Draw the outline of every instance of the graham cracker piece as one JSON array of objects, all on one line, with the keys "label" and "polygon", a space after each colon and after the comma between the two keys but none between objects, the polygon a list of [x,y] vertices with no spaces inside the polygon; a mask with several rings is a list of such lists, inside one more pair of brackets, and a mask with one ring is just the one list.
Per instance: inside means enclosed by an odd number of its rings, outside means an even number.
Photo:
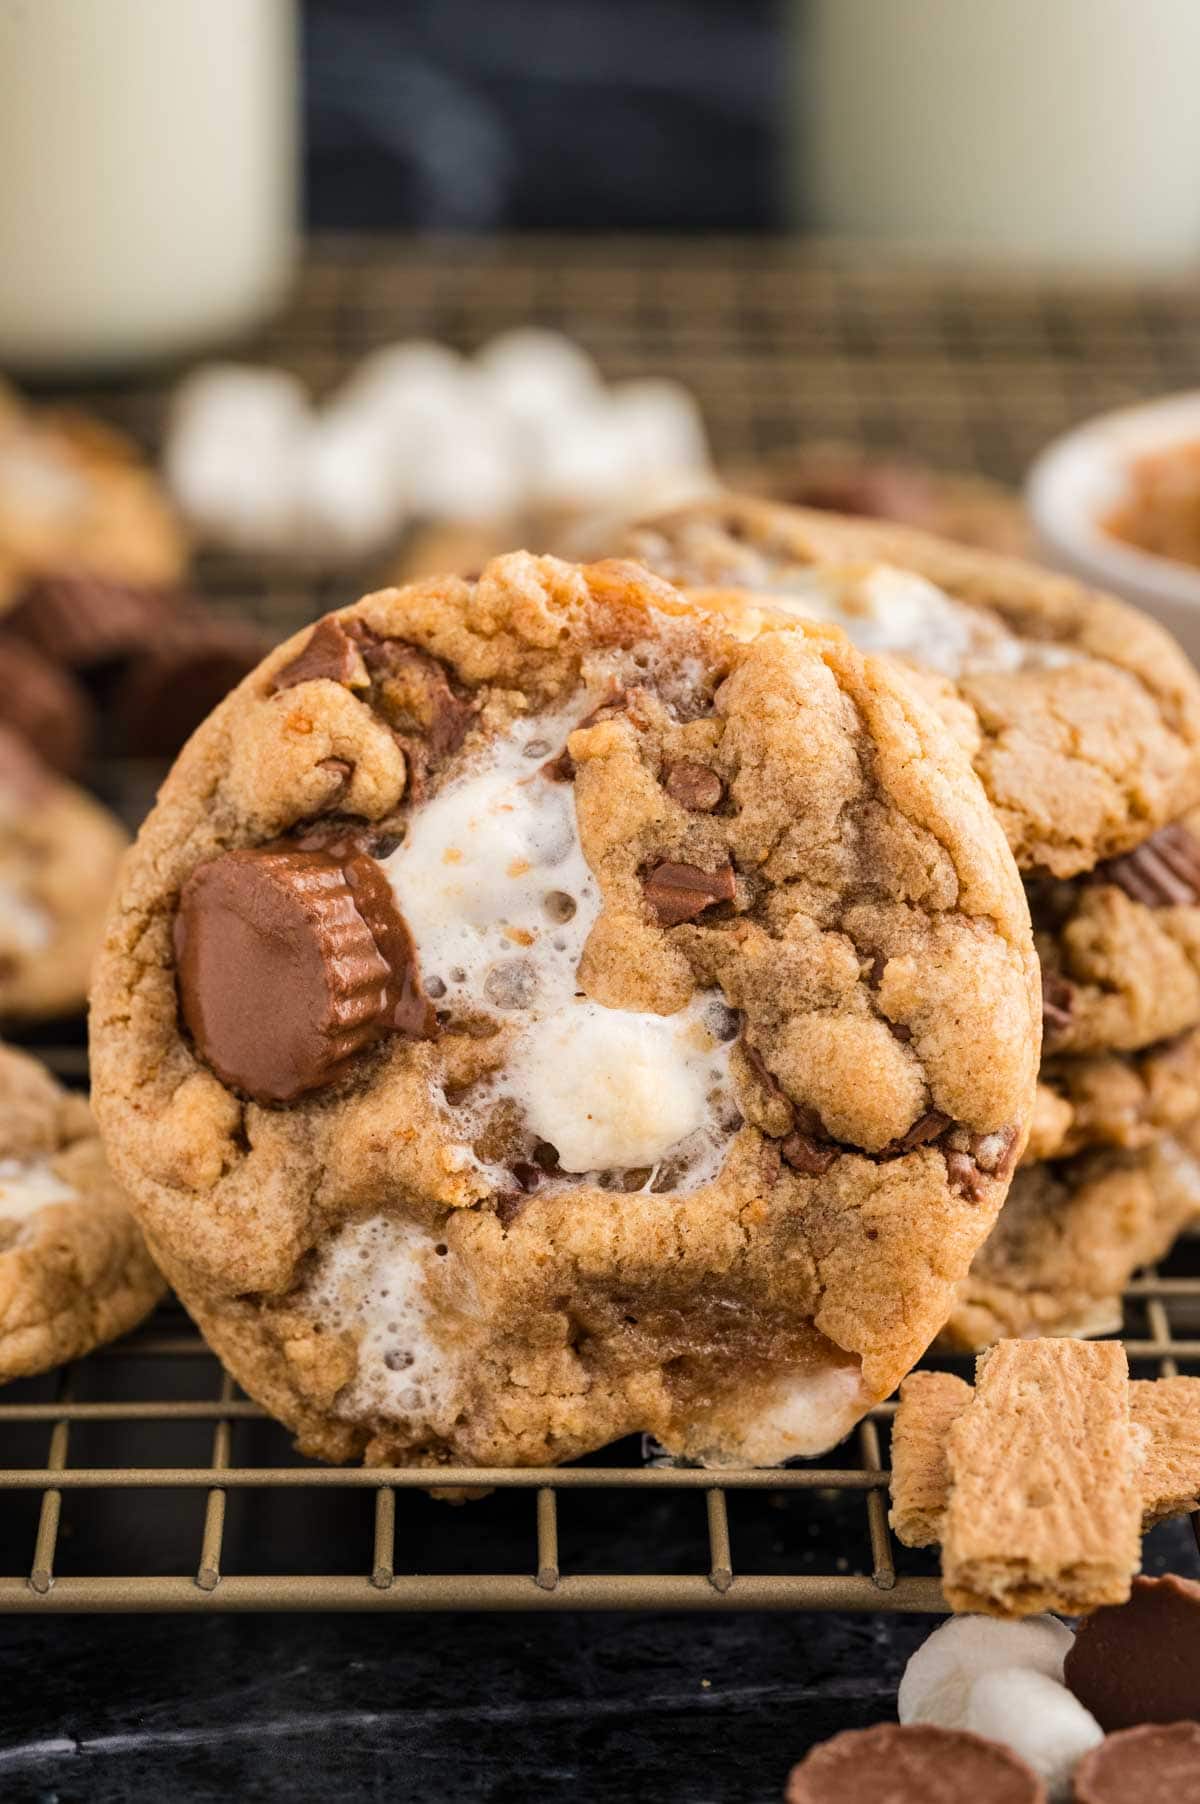
[{"label": "graham cracker piece", "polygon": [[1001,1342],[978,1360],[975,1397],[950,1425],[946,1447],[951,1485],[943,1526],[943,1580],[947,1598],[954,1610],[1013,1616],[1053,1610],[1073,1615],[1125,1599],[1140,1562],[1141,1505],[1131,1424],[1127,1358],[1120,1343],[1055,1340]]},{"label": "graham cracker piece", "polygon": [[1142,1442],[1142,1460],[1137,1475],[1145,1528],[1176,1515],[1185,1514],[1200,1506],[1200,1378],[1178,1376],[1154,1380],[1132,1381],[1129,1386],[1131,1414],[1135,1443]]},{"label": "graham cracker piece", "polygon": [[973,1399],[974,1390],[966,1381],[946,1372],[914,1371],[902,1383],[891,1438],[891,1526],[904,1546],[934,1546],[941,1540],[942,1520],[951,1487],[946,1444],[951,1424]]}]

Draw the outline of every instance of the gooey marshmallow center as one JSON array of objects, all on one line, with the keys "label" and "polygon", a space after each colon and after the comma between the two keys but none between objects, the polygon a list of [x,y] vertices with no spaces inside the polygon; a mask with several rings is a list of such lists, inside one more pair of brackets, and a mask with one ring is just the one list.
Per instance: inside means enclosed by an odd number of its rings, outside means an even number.
[{"label": "gooey marshmallow center", "polygon": [[30,1218],[47,1205],[78,1200],[78,1192],[55,1173],[46,1161],[29,1161],[8,1158],[0,1160],[0,1220],[24,1220]]},{"label": "gooey marshmallow center", "polygon": [[[708,1001],[699,997],[672,1017],[602,1007],[579,993],[576,974],[583,947],[602,907],[599,887],[580,846],[573,785],[544,773],[589,705],[585,700],[573,713],[526,721],[490,747],[484,765],[452,782],[413,816],[406,840],[383,864],[417,945],[421,971],[432,994],[494,1013],[518,1028],[502,1071],[490,1082],[489,1097],[508,1096],[519,1106],[533,1134],[556,1149],[561,1169],[574,1173],[653,1166],[684,1143],[712,1135],[712,1098],[727,1081],[728,1051],[707,1026]],[[713,1149],[697,1147],[692,1180],[712,1165]]]}]

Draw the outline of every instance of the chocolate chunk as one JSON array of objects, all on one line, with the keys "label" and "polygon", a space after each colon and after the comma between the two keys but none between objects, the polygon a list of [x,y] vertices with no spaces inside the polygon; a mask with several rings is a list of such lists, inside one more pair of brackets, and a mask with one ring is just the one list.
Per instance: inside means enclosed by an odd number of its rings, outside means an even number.
[{"label": "chocolate chunk", "polygon": [[933,1141],[950,1126],[950,1117],[937,1110],[930,1110],[917,1119],[904,1135],[890,1143],[897,1156]]},{"label": "chocolate chunk", "polygon": [[1043,1011],[1043,1026],[1047,1034],[1063,1030],[1070,1025],[1073,1015],[1075,994],[1073,985],[1059,974],[1046,970],[1043,966],[1041,976]]},{"label": "chocolate chunk", "polygon": [[823,1175],[832,1167],[841,1150],[837,1145],[818,1141],[810,1135],[797,1130],[790,1133],[782,1140],[780,1147],[781,1157],[788,1166],[802,1175],[813,1176]]},{"label": "chocolate chunk", "polygon": [[1128,854],[1098,865],[1093,873],[1093,881],[1114,884],[1132,899],[1148,907],[1192,906],[1200,899],[1200,842],[1184,825],[1173,823],[1161,829]]},{"label": "chocolate chunk", "polygon": [[573,781],[575,773],[575,763],[568,750],[564,747],[554,758],[541,766],[541,773],[548,781],[565,782]]},{"label": "chocolate chunk", "polygon": [[112,693],[111,713],[123,752],[132,756],[171,757],[214,708],[260,661],[266,646],[253,627],[186,607],[164,622],[132,658]]},{"label": "chocolate chunk", "polygon": [[986,1177],[969,1152],[953,1149],[945,1151],[945,1161],[951,1190],[973,1202],[982,1201],[986,1193]]},{"label": "chocolate chunk", "polygon": [[474,712],[471,702],[459,696],[452,687],[445,667],[431,655],[404,641],[378,637],[359,622],[351,622],[349,630],[358,643],[373,685],[372,704],[403,740],[419,739],[425,764],[439,762],[451,754],[462,744]]},{"label": "chocolate chunk", "polygon": [[361,1050],[390,1031],[426,1039],[436,1031],[432,1007],[421,988],[412,939],[381,869],[362,854],[341,861],[326,852],[276,846],[225,853],[195,868],[182,888],[174,934],[181,1012],[199,1053],[224,1082],[261,1102],[288,1102],[337,1078]]},{"label": "chocolate chunk", "polygon": [[723,784],[717,772],[702,763],[689,760],[680,760],[671,765],[666,772],[665,785],[668,794],[683,807],[693,811],[710,812],[720,803],[723,795]]},{"label": "chocolate chunk", "polygon": [[356,643],[336,615],[328,615],[316,624],[300,652],[277,672],[272,687],[277,692],[307,681],[327,679],[349,687],[360,682],[364,687],[367,679],[363,657]]},{"label": "chocolate chunk", "polygon": [[1045,1804],[1046,1789],[1032,1770],[1009,1749],[966,1731],[945,1729],[924,1724],[881,1723],[871,1728],[844,1732],[817,1746],[789,1773],[784,1804],[928,1804]]},{"label": "chocolate chunk", "polygon": [[33,582],[6,620],[6,626],[29,642],[53,662],[81,670],[120,660],[146,647],[185,602],[176,591],[109,581],[92,575],[63,573]]},{"label": "chocolate chunk", "polygon": [[92,737],[93,711],[89,697],[67,670],[54,665],[27,641],[9,633],[0,633],[0,721],[26,739],[49,765],[69,775],[76,775],[84,764]]},{"label": "chocolate chunk", "polygon": [[1168,1725],[1143,1724],[1112,1735],[1082,1758],[1073,1775],[1073,1797],[1077,1804],[1200,1804],[1200,1723],[1183,1721]]},{"label": "chocolate chunk", "polygon": [[1067,1685],[1107,1732],[1144,1723],[1167,1723],[1200,1718],[1200,1583],[1169,1574],[1161,1579],[1135,1577],[1127,1603],[1100,1609],[1084,1620],[1067,1655],[1064,1675]]},{"label": "chocolate chunk", "polygon": [[731,863],[710,874],[691,864],[666,862],[656,866],[643,881],[645,898],[662,927],[670,927],[695,920],[709,908],[719,903],[733,901],[736,892],[734,871]]}]

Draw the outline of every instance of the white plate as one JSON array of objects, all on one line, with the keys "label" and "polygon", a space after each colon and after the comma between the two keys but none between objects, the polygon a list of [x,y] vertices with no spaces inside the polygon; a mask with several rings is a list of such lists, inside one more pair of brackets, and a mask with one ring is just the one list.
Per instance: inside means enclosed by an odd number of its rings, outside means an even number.
[{"label": "white plate", "polygon": [[1200,662],[1200,569],[1139,550],[1110,537],[1098,523],[1126,493],[1130,463],[1143,453],[1200,438],[1200,391],[1191,391],[1097,417],[1056,440],[1035,460],[1026,482],[1026,500],[1041,547],[1048,561],[1122,597],[1152,614],[1176,636],[1192,658]]}]

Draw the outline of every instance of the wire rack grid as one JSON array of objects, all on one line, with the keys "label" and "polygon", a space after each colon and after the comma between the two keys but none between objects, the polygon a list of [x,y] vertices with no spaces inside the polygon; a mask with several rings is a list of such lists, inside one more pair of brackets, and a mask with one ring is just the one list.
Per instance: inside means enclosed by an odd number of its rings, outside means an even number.
[{"label": "wire rack grid", "polygon": [[[4,1388],[0,1405],[0,1612],[335,1610],[943,1610],[935,1558],[896,1546],[887,1525],[889,1405],[878,1408],[826,1465],[719,1473],[647,1463],[635,1442],[562,1470],[438,1470],[437,1483],[491,1492],[458,1510],[427,1496],[428,1471],[316,1467],[295,1457],[283,1431],[237,1390],[180,1311],[169,1306],[138,1334],[56,1375]],[[1085,413],[1200,381],[1200,290],[1192,286],[895,267],[849,249],[767,243],[561,240],[402,244],[343,238],[315,244],[290,312],[248,354],[288,366],[323,394],[369,349],[408,335],[432,336],[471,350],[494,332],[532,322],[572,332],[612,380],[652,373],[685,381],[700,401],[718,457],[739,465],[812,437],[836,437],[1014,480],[1043,441]],[[300,561],[205,558],[198,577],[217,605],[254,618],[276,638],[384,578],[387,563],[335,576]],[[1165,1266],[1129,1287],[1124,1338],[1136,1372],[1200,1371],[1200,1242],[1182,1242]],[[133,386],[71,395],[157,446],[173,374]],[[160,772],[126,764],[96,771],[96,786],[136,825]],[[36,1047],[68,1082],[87,1080],[81,1026],[70,1041]]]}]

